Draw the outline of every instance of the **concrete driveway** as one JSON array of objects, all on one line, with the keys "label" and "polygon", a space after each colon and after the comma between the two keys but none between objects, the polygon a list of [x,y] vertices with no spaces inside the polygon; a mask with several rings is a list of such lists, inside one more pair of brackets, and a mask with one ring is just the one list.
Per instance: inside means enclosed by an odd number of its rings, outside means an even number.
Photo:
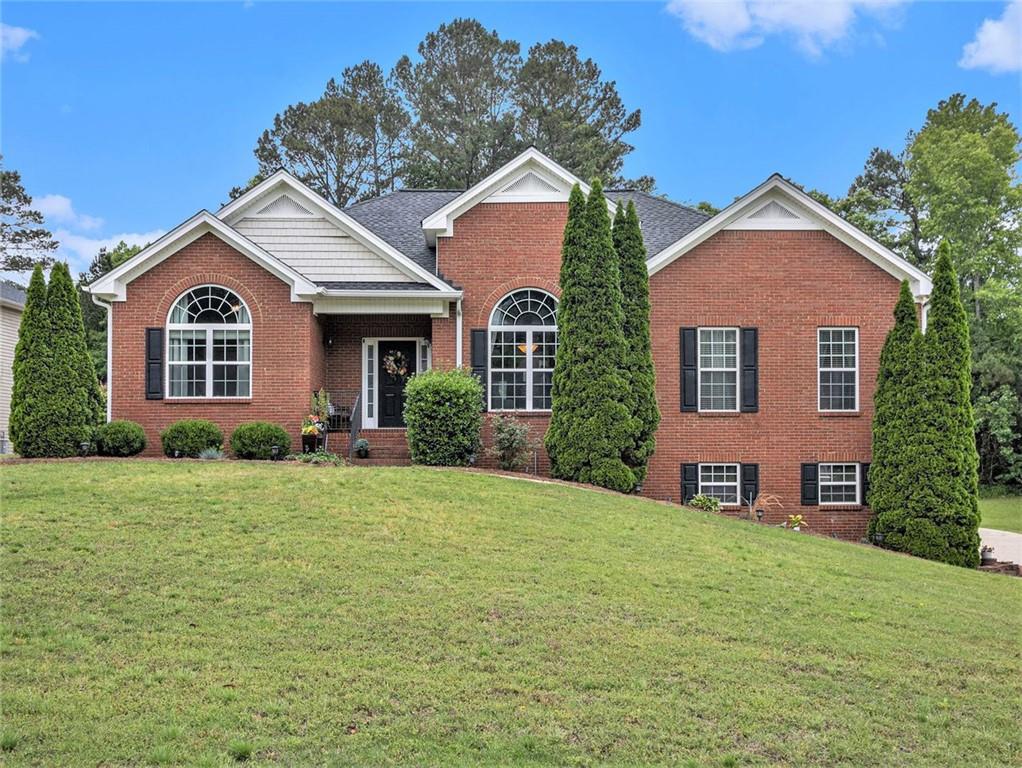
[{"label": "concrete driveway", "polygon": [[994,551],[994,555],[998,561],[1007,561],[1022,565],[1022,534],[980,527],[979,532],[983,545],[991,546]]}]

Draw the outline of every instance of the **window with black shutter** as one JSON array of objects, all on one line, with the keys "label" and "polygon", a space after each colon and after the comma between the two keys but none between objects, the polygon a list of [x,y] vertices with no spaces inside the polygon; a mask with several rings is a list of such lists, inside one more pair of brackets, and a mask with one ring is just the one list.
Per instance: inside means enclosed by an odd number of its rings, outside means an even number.
[{"label": "window with black shutter", "polygon": [[741,365],[740,378],[740,411],[745,412],[758,412],[758,329],[743,327],[740,331],[740,361]]},{"label": "window with black shutter", "polygon": [[488,329],[472,329],[470,333],[471,341],[471,367],[473,375],[479,379],[483,388],[482,409],[487,411],[487,372],[488,350]]},{"label": "window with black shutter", "polygon": [[164,393],[163,380],[163,328],[147,328],[145,334],[146,376],[145,375],[146,387],[145,393],[146,399],[153,400],[163,399]]},{"label": "window with black shutter", "polygon": [[698,463],[686,463],[681,465],[681,473],[682,503],[687,503],[699,493],[699,467]]},{"label": "window with black shutter", "polygon": [[698,345],[696,328],[681,328],[680,332],[681,398],[681,412],[693,412],[698,410]]},{"label": "window with black shutter", "polygon": [[818,482],[819,478],[818,463],[803,463],[801,466],[801,502],[802,506],[816,506],[819,502],[819,487]]}]

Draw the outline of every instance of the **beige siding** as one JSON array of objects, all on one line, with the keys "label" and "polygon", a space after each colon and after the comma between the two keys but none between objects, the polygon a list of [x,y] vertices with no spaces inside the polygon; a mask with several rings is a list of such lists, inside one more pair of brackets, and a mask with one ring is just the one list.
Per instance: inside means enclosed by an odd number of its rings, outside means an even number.
[{"label": "beige siding", "polygon": [[315,281],[364,281],[415,282],[410,277],[323,218],[250,218],[243,219],[234,225],[239,232],[308,278]]},{"label": "beige siding", "polygon": [[15,346],[16,346],[22,311],[6,305],[0,305],[0,429],[7,437],[7,448],[9,452],[9,418],[11,391],[13,382],[12,369]]}]

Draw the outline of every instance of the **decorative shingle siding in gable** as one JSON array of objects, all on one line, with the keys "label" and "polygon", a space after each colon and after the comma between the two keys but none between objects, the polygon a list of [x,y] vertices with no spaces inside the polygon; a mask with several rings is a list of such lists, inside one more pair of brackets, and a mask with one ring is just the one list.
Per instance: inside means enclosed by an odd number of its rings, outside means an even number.
[{"label": "decorative shingle siding in gable", "polygon": [[[227,438],[240,423],[263,420],[282,425],[292,436],[295,446],[299,445],[301,419],[307,412],[311,391],[325,384],[325,359],[320,328],[309,303],[291,303],[290,287],[209,233],[189,245],[128,284],[126,301],[113,303],[113,363],[111,372],[112,418],[133,420],[143,425],[148,441],[146,455],[160,455],[159,431],[178,419],[205,418],[217,423]],[[220,284],[237,292],[248,304],[252,317],[252,397],[248,399],[145,400],[145,329],[164,326],[171,303],[187,288],[208,283]]]},{"label": "decorative shingle siding in gable", "polygon": [[[781,523],[788,514],[804,514],[810,531],[856,539],[865,534],[869,511],[859,507],[801,507],[801,464],[808,462],[869,462],[871,447],[872,399],[880,349],[893,320],[891,312],[898,295],[898,281],[823,231],[724,231],[693,249],[651,278],[652,341],[662,419],[644,493],[657,498],[679,500],[682,463],[758,463],[759,489],[780,496],[785,509],[768,514],[765,522]],[[732,326],[758,328],[759,411],[755,413],[715,413],[681,412],[680,399],[679,329],[683,327]],[[820,414],[817,407],[817,328],[821,326],[854,326],[859,328],[860,411],[855,414]]]},{"label": "decorative shingle siding in gable", "polygon": [[243,219],[233,226],[236,230],[312,281],[334,281],[413,282],[412,278],[323,218],[274,218],[252,217]]}]

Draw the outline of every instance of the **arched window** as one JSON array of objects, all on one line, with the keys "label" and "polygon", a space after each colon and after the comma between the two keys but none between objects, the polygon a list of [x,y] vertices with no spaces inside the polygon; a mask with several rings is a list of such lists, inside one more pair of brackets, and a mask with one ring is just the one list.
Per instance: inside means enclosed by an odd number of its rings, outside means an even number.
[{"label": "arched window", "polygon": [[190,397],[223,398],[251,396],[251,318],[247,306],[237,294],[221,286],[205,285],[189,289],[174,302],[168,317],[168,377],[170,397]]},{"label": "arched window", "polygon": [[547,292],[536,289],[520,289],[506,296],[496,306],[491,316],[489,328],[490,342],[489,378],[488,387],[490,408],[496,410],[549,410],[551,406],[551,386],[557,346],[557,299]]}]

